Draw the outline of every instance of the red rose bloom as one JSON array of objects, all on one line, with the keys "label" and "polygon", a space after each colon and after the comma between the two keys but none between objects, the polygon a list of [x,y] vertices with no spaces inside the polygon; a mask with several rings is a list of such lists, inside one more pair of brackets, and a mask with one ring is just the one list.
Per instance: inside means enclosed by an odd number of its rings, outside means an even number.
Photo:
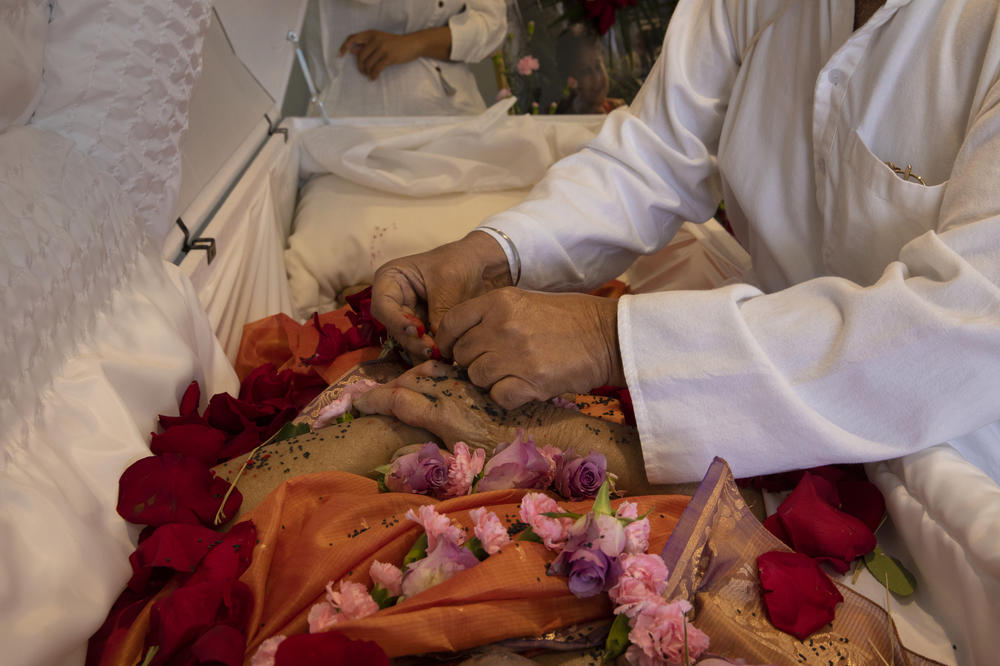
[{"label": "red rose bloom", "polygon": [[835,606],[844,599],[839,591],[813,559],[799,553],[772,551],[759,556],[757,562],[768,616],[775,627],[802,639],[833,620]]}]

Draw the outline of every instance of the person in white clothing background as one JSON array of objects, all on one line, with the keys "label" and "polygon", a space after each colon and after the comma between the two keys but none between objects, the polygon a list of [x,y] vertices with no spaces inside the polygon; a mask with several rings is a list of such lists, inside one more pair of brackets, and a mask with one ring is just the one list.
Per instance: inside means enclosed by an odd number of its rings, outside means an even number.
[{"label": "person in white clothing background", "polygon": [[[832,463],[886,460],[947,441],[996,480],[1000,480],[1000,85],[1000,4],[992,0],[856,0],[682,0],[673,15],[660,59],[631,106],[612,113],[590,146],[556,164],[522,204],[490,218],[461,241],[386,264],[375,274],[373,310],[397,340],[415,354],[439,352],[468,369],[469,378],[506,407],[606,384],[627,385],[631,392],[647,475],[655,484],[699,480],[716,454],[727,459],[738,477]],[[723,199],[736,236],[752,257],[755,284],[626,296],[615,302],[568,291],[585,291],[619,274],[637,255],[653,253],[667,243],[684,220],[707,220]],[[407,421],[428,410],[420,394],[398,388],[370,393],[369,406]],[[413,321],[414,313],[430,322],[426,334]]]},{"label": "person in white clothing background", "polygon": [[473,114],[485,110],[485,105],[468,64],[487,58],[499,47],[507,32],[506,3],[502,0],[317,0],[310,8],[303,39],[325,109],[330,116],[399,116]]}]

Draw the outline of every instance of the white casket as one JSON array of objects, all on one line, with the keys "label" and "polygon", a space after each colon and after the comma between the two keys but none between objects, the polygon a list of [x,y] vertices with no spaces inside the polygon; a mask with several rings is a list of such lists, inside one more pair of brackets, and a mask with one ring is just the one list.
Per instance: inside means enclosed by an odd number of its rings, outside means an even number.
[{"label": "white casket", "polygon": [[[128,560],[137,532],[115,514],[118,476],[127,465],[146,454],[158,413],[171,413],[191,379],[201,382],[204,397],[238,387],[232,365],[244,324],[280,311],[298,318],[329,307],[336,289],[367,278],[379,262],[459,237],[481,218],[520,199],[530,182],[511,180],[507,189],[466,187],[455,181],[414,200],[394,191],[382,172],[316,150],[317,144],[384,148],[389,138],[410,151],[432,143],[438,132],[494,132],[523,133],[527,127],[555,148],[550,158],[572,149],[597,128],[596,118],[519,118],[513,126],[497,111],[486,120],[446,118],[341,119],[303,146],[303,134],[323,124],[317,119],[280,117],[295,54],[287,31],[300,31],[307,3],[253,0],[191,0],[56,0],[47,29],[44,84],[31,122],[0,129],[0,238],[3,242],[5,378],[0,386],[0,640],[5,664],[82,664],[87,642],[129,576]],[[939,661],[964,664],[993,663],[992,631],[1000,620],[1000,488],[946,445],[868,469],[885,493],[894,525],[883,529],[879,539],[921,573],[921,595],[891,608],[905,645]],[[741,277],[747,269],[746,255],[717,224],[689,225],[675,242],[693,253],[646,258],[626,275],[631,284],[660,289],[694,266],[698,277],[685,286],[702,287]],[[882,589],[865,573],[856,585],[879,603]],[[24,0],[24,6],[48,12],[45,0]],[[313,177],[301,198],[300,185],[327,168],[337,175]]]}]

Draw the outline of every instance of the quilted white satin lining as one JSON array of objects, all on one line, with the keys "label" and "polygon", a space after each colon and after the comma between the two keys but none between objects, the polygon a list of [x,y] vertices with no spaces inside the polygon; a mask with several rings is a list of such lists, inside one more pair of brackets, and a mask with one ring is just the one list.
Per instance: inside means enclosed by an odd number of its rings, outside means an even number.
[{"label": "quilted white satin lining", "polygon": [[61,0],[55,5],[45,51],[44,93],[31,123],[71,138],[82,152],[119,181],[134,206],[136,219],[159,245],[171,226],[180,177],[180,138],[187,126],[189,99],[201,68],[201,45],[212,13],[210,0],[181,0],[166,2],[150,0]]},{"label": "quilted white satin lining", "polygon": [[[14,128],[0,134],[0,300],[0,310],[4,317],[0,349],[0,419],[4,432],[24,431],[39,414],[41,393],[89,330],[109,299],[114,288],[121,283],[137,259],[144,237],[133,221],[131,205],[118,183],[77,152],[73,142],[52,133],[27,126]],[[0,470],[12,452],[5,447],[0,452]]]},{"label": "quilted white satin lining", "polygon": [[4,0],[0,5],[0,131],[10,126],[26,123],[41,97],[44,46],[49,14],[49,0]]}]

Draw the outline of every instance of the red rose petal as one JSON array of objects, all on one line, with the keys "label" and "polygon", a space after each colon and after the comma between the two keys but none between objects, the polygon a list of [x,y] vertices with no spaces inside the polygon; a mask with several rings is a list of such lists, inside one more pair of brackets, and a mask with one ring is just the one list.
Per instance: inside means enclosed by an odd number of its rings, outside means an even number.
[{"label": "red rose petal", "polygon": [[276,410],[263,404],[258,405],[237,399],[226,393],[213,395],[204,416],[209,425],[231,434],[238,434],[250,423],[262,424],[267,423],[274,417]]},{"label": "red rose petal", "polygon": [[275,666],[301,666],[305,664],[318,664],[362,666],[388,666],[389,661],[384,651],[375,642],[349,639],[340,632],[332,631],[324,633],[292,635],[283,640],[278,647],[275,657]]},{"label": "red rose petal", "polygon": [[221,431],[206,425],[187,424],[170,426],[162,433],[152,435],[150,449],[154,454],[173,453],[184,455],[199,460],[209,466],[216,464],[226,443],[226,434]]},{"label": "red rose petal", "polygon": [[192,654],[199,663],[221,664],[225,666],[240,666],[243,662],[245,647],[245,635],[237,629],[224,625],[216,625],[204,633],[196,640],[191,649]]},{"label": "red rose petal", "polygon": [[239,578],[249,566],[252,558],[252,553],[256,540],[256,528],[252,521],[246,520],[235,525],[217,541],[218,542],[204,558],[190,580],[192,585],[204,582],[223,582],[234,581]]},{"label": "red rose petal", "polygon": [[859,519],[873,532],[877,529],[885,513],[885,500],[880,490],[873,483],[863,480],[845,479],[837,483],[837,488],[841,503],[841,510]]},{"label": "red rose petal", "polygon": [[217,541],[218,534],[212,530],[202,526],[175,523],[158,527],[150,537],[141,542],[129,559],[134,573],[127,586],[137,592],[143,592],[152,570],[156,567],[187,573],[193,572],[205,555]]},{"label": "red rose petal", "polygon": [[839,573],[847,572],[851,560],[872,550],[877,542],[871,530],[860,520],[835,508],[827,500],[831,493],[829,481],[806,472],[797,487],[778,508],[777,514],[795,549],[799,552],[812,557],[826,558]]},{"label": "red rose petal", "polygon": [[183,523],[195,525],[201,522],[193,508],[203,502],[212,481],[208,468],[197,460],[174,454],[166,454],[141,459],[127,468],[120,478],[117,511],[123,518],[132,523],[150,525],[162,525],[168,523]]},{"label": "red rose petal", "polygon": [[193,584],[189,582],[153,604],[150,613],[150,622],[147,644],[159,646],[153,665],[169,663],[170,657],[183,647],[191,643],[214,623],[226,584],[215,582]]},{"label": "red rose petal", "polygon": [[783,526],[777,513],[769,515],[763,522],[763,526],[775,536],[791,548],[792,544],[791,539]]},{"label": "red rose petal", "polygon": [[115,602],[103,624],[89,639],[85,666],[101,666],[105,651],[110,654],[114,652],[126,637],[132,624],[146,605],[149,598],[145,595],[139,595],[130,589],[126,588]]},{"label": "red rose petal", "polygon": [[801,640],[833,620],[835,606],[844,599],[841,594],[815,561],[799,553],[772,551],[759,556],[757,562],[764,594],[764,602],[770,620],[775,627],[793,635]]},{"label": "red rose petal", "polygon": [[179,411],[179,416],[189,416],[197,413],[200,400],[200,387],[197,381],[192,381],[187,388],[180,402]]}]

